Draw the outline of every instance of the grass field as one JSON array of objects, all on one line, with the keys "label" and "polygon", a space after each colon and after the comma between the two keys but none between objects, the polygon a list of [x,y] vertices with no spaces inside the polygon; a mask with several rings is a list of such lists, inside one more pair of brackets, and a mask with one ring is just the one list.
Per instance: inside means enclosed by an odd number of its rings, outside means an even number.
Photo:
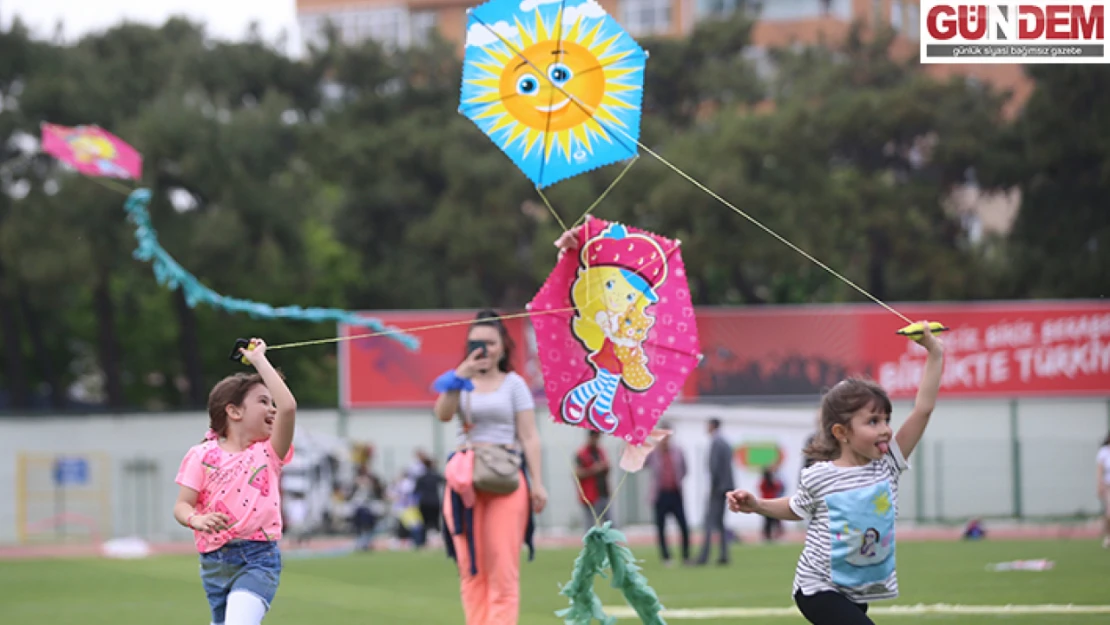
[{"label": "grass field", "polygon": [[[1017,614],[995,615],[943,614],[875,614],[877,624],[950,623],[964,625],[1003,623],[1010,625],[1110,624],[1110,553],[1091,540],[962,543],[906,543],[898,547],[898,565],[902,595],[897,601],[876,603],[875,608],[921,604],[1004,605],[1024,606],[1054,604],[1105,606],[1102,614]],[[203,625],[208,623],[207,605],[200,587],[195,556],[163,556],[131,561],[91,559],[7,561],[0,564],[0,613],[3,623],[37,623],[53,625]],[[288,553],[278,596],[266,625],[462,624],[456,572],[440,550],[421,553],[391,552],[309,558]],[[668,622],[710,624],[805,623],[798,614],[753,616],[737,614],[705,618],[710,608],[792,607],[789,590],[799,545],[742,546],[733,548],[734,563],[729,567],[663,568],[652,549],[638,549],[647,576],[668,609],[679,610]],[[562,623],[553,613],[567,604],[558,586],[568,580],[577,550],[538,551],[534,562],[523,564],[521,625]],[[988,563],[1048,557],[1056,564],[1050,571],[987,572]],[[597,591],[606,605],[620,615],[621,597],[600,580]],[[635,623],[635,618],[622,616],[618,622]]]}]

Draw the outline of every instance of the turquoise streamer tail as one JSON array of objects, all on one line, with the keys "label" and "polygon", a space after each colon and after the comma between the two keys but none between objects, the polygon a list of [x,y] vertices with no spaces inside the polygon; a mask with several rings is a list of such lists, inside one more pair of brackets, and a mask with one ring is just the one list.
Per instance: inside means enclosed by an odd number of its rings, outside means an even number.
[{"label": "turquoise streamer tail", "polygon": [[594,590],[594,578],[598,575],[605,577],[604,569],[609,568],[612,572],[611,586],[622,592],[625,599],[645,625],[667,625],[661,614],[663,607],[656,593],[648,584],[633,554],[626,545],[626,536],[611,527],[611,521],[591,528],[583,537],[584,547],[576,560],[572,578],[559,592],[570,599],[569,607],[556,612],[556,616],[563,617],[565,625],[589,625],[595,620],[604,625],[614,625],[617,618],[605,615],[600,601]]},{"label": "turquoise streamer tail", "polygon": [[130,193],[124,207],[128,215],[128,220],[136,226],[135,233],[137,247],[133,254],[134,258],[151,263],[156,281],[172,290],[182,289],[187,304],[192,308],[202,303],[234,313],[245,313],[255,318],[299,320],[318,323],[325,322],[337,322],[370,329],[375,332],[390,332],[385,337],[398,341],[414,352],[419,349],[420,343],[416,337],[403,333],[397,328],[384,325],[380,320],[362,316],[350,311],[322,308],[304,308],[297,306],[274,307],[268,304],[224,296],[203,285],[197,278],[187,271],[161,246],[147,210],[151,197],[150,189],[140,188]]}]

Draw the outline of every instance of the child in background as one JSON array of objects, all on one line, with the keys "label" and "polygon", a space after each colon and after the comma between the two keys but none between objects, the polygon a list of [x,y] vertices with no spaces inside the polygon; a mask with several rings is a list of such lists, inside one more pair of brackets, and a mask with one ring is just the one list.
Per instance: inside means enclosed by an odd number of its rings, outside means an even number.
[{"label": "child in background", "polygon": [[728,507],[734,512],[755,513],[783,520],[810,520],[805,543],[797,566],[793,589],[795,602],[806,619],[816,625],[874,625],[866,614],[869,601],[897,598],[898,588],[895,567],[895,528],[899,477],[908,467],[906,459],[918,444],[936,404],[943,366],[943,345],[931,334],[929,323],[923,322],[924,331],[919,341],[928,353],[914,407],[895,435],[890,426],[892,406],[886,391],[873,382],[851,378],[836,384],[822,399],[820,432],[804,454],[819,461],[803,471],[797,492],[790,498],[763,499],[738,489],[727,494]]},{"label": "child in background", "polygon": [[296,401],[279,373],[265,357],[266,344],[256,337],[242,353],[258,373],[239,373],[221,380],[210,392],[208,403],[210,427],[203,442],[192,447],[183,458],[176,480],[180,488],[173,515],[180,524],[193,530],[196,547],[200,555],[200,577],[209,602],[212,625],[259,625],[276,595],[282,564],[278,543],[283,527],[279,486],[282,467],[292,459]]},{"label": "child in background", "polygon": [[[768,467],[764,469],[763,475],[759,485],[761,499],[770,499],[783,496],[785,489],[783,483],[775,475],[772,469]],[[764,519],[763,535],[766,542],[771,542],[781,536],[782,532],[782,521],[767,515]]]}]

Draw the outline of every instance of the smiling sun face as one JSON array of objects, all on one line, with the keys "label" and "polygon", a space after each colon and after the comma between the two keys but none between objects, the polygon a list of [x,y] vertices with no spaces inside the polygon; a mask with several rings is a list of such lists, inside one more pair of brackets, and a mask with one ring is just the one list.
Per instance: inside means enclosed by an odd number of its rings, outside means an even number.
[{"label": "smiling sun face", "polygon": [[[599,61],[589,49],[575,42],[547,40],[539,42],[522,51],[521,56],[528,61],[507,64],[501,75],[499,93],[507,111],[522,124],[539,131],[557,132],[578,126],[587,121],[602,102],[605,94],[605,76]],[[547,76],[538,76],[537,69]]]},{"label": "smiling sun face", "polygon": [[469,44],[464,69],[461,110],[526,171],[544,171],[544,164],[553,163],[552,154],[561,155],[560,162],[584,167],[596,158],[610,162],[633,155],[622,144],[630,132],[638,133],[639,110],[646,53],[612,19],[581,15],[583,5],[578,5],[579,15],[545,6],[528,13],[519,13],[510,18],[516,23],[501,22],[503,30],[486,44]]}]

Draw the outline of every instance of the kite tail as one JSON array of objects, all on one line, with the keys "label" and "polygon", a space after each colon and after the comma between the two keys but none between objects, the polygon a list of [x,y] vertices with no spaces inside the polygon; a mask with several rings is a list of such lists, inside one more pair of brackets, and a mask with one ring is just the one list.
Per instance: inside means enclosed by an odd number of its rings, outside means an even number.
[{"label": "kite tail", "polygon": [[566,625],[588,625],[595,620],[605,625],[615,625],[616,618],[605,615],[600,598],[595,594],[593,585],[595,576],[600,575],[604,577],[604,569],[608,563],[607,537],[611,523],[606,522],[604,526],[593,526],[583,538],[584,547],[577,558],[571,580],[560,590],[560,594],[570,598],[570,607],[557,611],[556,615],[563,618]]},{"label": "kite tail", "polygon": [[655,591],[649,586],[648,582],[630,549],[624,544],[623,535],[620,542],[614,541],[608,543],[609,559],[613,573],[612,586],[620,590],[628,603],[637,614],[644,625],[666,625],[661,615],[663,607]]},{"label": "kite tail", "polygon": [[631,551],[623,543],[627,540],[622,533],[612,528],[612,522],[607,522],[602,525],[592,527],[583,538],[584,546],[577,559],[571,581],[561,589],[560,594],[570,597],[571,606],[557,612],[557,616],[563,617],[566,625],[589,625],[594,619],[605,625],[613,625],[616,621],[615,617],[605,615],[600,600],[592,589],[595,575],[604,575],[603,569],[608,565],[613,573],[611,585],[621,591],[626,600],[645,625],[667,625],[660,614],[663,608],[655,592],[648,584]]},{"label": "kite tail", "polygon": [[134,258],[151,263],[156,281],[172,290],[181,289],[189,307],[195,307],[199,302],[234,313],[245,313],[253,317],[271,319],[291,319],[313,322],[338,322],[382,332],[385,337],[398,341],[411,350],[419,350],[419,341],[416,337],[403,333],[397,328],[387,327],[378,320],[352,312],[335,309],[313,308],[304,309],[298,306],[274,307],[268,304],[224,296],[201,284],[197,278],[183,268],[160,244],[147,211],[151,196],[150,189],[140,188],[130,194],[124,206],[130,220],[136,227],[134,232],[138,244],[133,254]]}]

